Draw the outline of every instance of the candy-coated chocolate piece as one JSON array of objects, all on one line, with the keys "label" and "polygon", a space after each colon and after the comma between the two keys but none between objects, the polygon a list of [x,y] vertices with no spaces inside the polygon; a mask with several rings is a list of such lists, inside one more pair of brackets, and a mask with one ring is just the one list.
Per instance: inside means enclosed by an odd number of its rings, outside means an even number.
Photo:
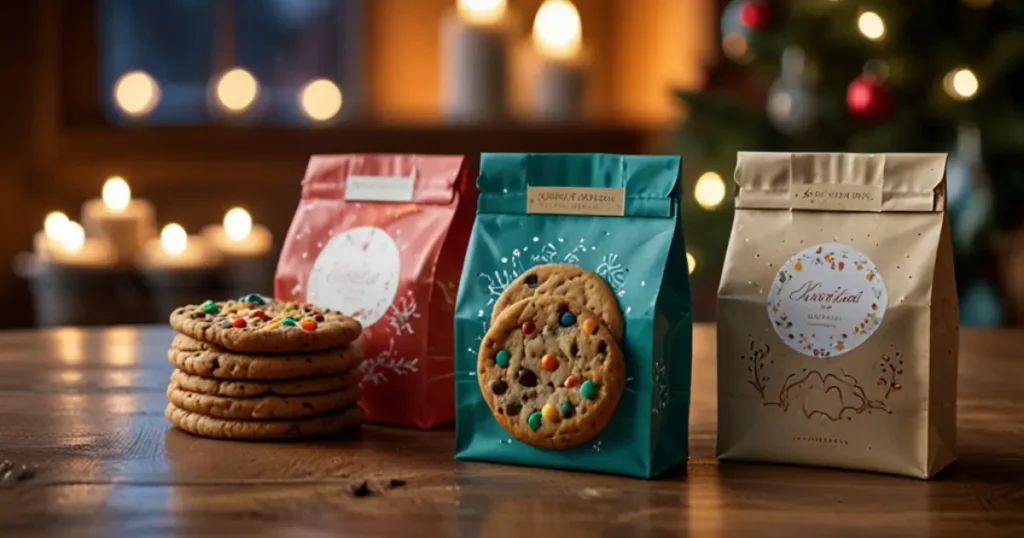
[{"label": "candy-coated chocolate piece", "polygon": [[535,411],[529,415],[528,420],[528,424],[532,431],[537,431],[541,427],[542,423],[542,413]]},{"label": "candy-coated chocolate piece", "polygon": [[558,406],[560,414],[564,418],[571,418],[574,414],[574,407],[572,403],[568,400],[563,400]]},{"label": "candy-coated chocolate piece", "polygon": [[323,314],[318,311],[314,311],[313,314],[314,320],[318,322],[323,322],[325,318],[324,318]]},{"label": "candy-coated chocolate piece", "polygon": [[230,328],[233,326],[232,322],[228,320],[225,320],[220,323],[221,328]]},{"label": "candy-coated chocolate piece", "polygon": [[557,358],[552,353],[548,353],[543,356],[541,361],[541,365],[545,370],[552,371],[556,370],[559,366],[559,362]]},{"label": "candy-coated chocolate piece", "polygon": [[498,351],[495,356],[495,360],[498,365],[502,367],[508,367],[511,357],[511,353],[508,351],[503,349]]},{"label": "candy-coated chocolate piece", "polygon": [[524,334],[529,335],[533,335],[536,331],[536,324],[532,321],[527,321],[522,324],[521,328]]},{"label": "candy-coated chocolate piece", "polygon": [[563,385],[567,388],[571,388],[575,387],[578,383],[578,378],[574,375],[569,375],[565,380]]},{"label": "candy-coated chocolate piece", "polygon": [[242,317],[237,317],[233,320],[232,325],[232,327],[237,328],[244,328],[248,325],[247,324],[246,320]]},{"label": "candy-coated chocolate piece", "polygon": [[586,319],[583,323],[582,327],[584,331],[588,334],[593,335],[597,333],[598,327],[598,323],[593,319]]},{"label": "candy-coated chocolate piece", "polygon": [[266,300],[260,295],[255,293],[251,293],[244,297],[244,302],[253,304],[266,305]]},{"label": "candy-coated chocolate piece", "polygon": [[582,382],[580,390],[580,394],[585,398],[589,400],[593,400],[597,398],[599,388],[597,384],[589,380]]},{"label": "candy-coated chocolate piece", "polygon": [[542,409],[542,414],[545,421],[552,422],[559,422],[561,418],[559,410],[553,405],[549,404],[545,404]]},{"label": "candy-coated chocolate piece", "polygon": [[281,325],[286,326],[298,326],[298,321],[293,318],[289,316],[290,317],[286,317],[281,321]]},{"label": "candy-coated chocolate piece", "polygon": [[215,315],[220,312],[220,308],[213,300],[208,300],[201,304],[201,310],[206,314],[211,315]]},{"label": "candy-coated chocolate piece", "polygon": [[312,331],[316,330],[317,326],[316,321],[311,318],[306,318],[301,321],[300,326],[303,329],[307,331]]},{"label": "candy-coated chocolate piece", "polygon": [[576,323],[576,315],[569,311],[565,311],[560,315],[559,320],[560,325],[564,327],[570,327]]},{"label": "candy-coated chocolate piece", "polygon": [[266,321],[271,318],[262,310],[258,309],[252,312],[251,315],[261,320]]}]

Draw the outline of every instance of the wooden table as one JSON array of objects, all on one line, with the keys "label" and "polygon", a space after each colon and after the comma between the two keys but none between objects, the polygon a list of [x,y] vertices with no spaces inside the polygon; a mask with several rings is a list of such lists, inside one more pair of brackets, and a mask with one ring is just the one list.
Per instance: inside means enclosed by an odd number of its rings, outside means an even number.
[{"label": "wooden table", "polygon": [[[450,428],[428,433],[369,426],[355,439],[314,443],[260,444],[199,439],[171,428],[162,415],[169,367],[164,356],[173,334],[164,328],[88,330],[68,329],[0,334],[0,462],[39,467],[20,480],[10,476],[0,486],[0,536],[180,536],[225,535],[475,537],[530,536],[643,537],[691,535],[816,537],[821,536],[1024,536],[1024,359],[1021,355],[1024,333],[965,331],[961,352],[960,463],[932,482],[832,470],[745,464],[717,464],[713,457],[715,404],[713,327],[696,328],[691,463],[668,478],[653,481],[452,461],[453,437]],[[355,495],[365,481],[369,495]]]}]

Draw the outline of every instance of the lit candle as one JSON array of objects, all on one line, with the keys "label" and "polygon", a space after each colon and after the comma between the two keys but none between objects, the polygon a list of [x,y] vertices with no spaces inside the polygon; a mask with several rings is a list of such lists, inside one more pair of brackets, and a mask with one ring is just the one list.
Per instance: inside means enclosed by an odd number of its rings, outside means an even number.
[{"label": "lit candle", "polygon": [[221,225],[210,225],[203,230],[203,236],[224,256],[223,279],[231,295],[243,295],[254,292],[272,294],[275,265],[276,260],[269,255],[272,247],[272,237],[268,228],[259,224],[254,225],[251,215],[244,208],[236,207],[226,212]]},{"label": "lit candle", "polygon": [[482,121],[500,119],[507,114],[507,43],[506,0],[458,0],[455,11],[442,18],[442,87],[444,115],[449,119],[456,121]]},{"label": "lit candle", "polygon": [[568,0],[546,0],[539,8],[535,17],[532,33],[532,42],[538,65],[534,89],[535,113],[539,119],[554,121],[574,121],[582,118],[586,72],[582,51],[582,26],[579,14],[574,4]]},{"label": "lit candle", "polygon": [[271,250],[272,238],[269,229],[261,225],[254,225],[250,213],[242,207],[236,207],[229,210],[224,216],[222,225],[212,225],[203,229],[203,236],[226,257],[253,257],[266,255]]},{"label": "lit candle", "polygon": [[87,238],[84,229],[79,223],[69,220],[63,213],[55,212],[49,214],[44,222],[44,230],[36,235],[36,258],[41,262],[66,266],[97,268],[108,267],[114,265],[114,254],[108,242],[101,238]]},{"label": "lit candle", "polygon": [[108,241],[114,250],[117,264],[128,265],[135,261],[143,244],[154,236],[154,207],[147,201],[132,198],[130,186],[123,178],[115,176],[107,179],[102,188],[101,198],[88,200],[82,208],[83,225],[88,236],[102,238]]},{"label": "lit candle", "polygon": [[145,246],[139,263],[142,268],[148,270],[182,270],[209,269],[215,267],[220,262],[220,257],[216,250],[210,247],[207,241],[201,236],[189,236],[181,225],[172,223],[165,226],[161,231],[159,237],[150,239]]}]

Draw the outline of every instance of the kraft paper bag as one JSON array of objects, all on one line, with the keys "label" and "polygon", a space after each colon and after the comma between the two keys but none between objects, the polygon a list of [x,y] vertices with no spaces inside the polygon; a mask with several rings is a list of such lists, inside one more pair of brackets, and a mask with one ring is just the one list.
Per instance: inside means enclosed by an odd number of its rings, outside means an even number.
[{"label": "kraft paper bag", "polygon": [[929,478],[954,460],[956,424],[958,313],[945,185],[945,154],[827,154],[739,153],[736,171],[736,212],[718,296],[718,458],[838,467]]},{"label": "kraft paper bag", "polygon": [[427,429],[452,421],[454,412],[452,315],[461,266],[474,215],[475,193],[462,156],[422,155],[353,154],[312,156],[302,184],[301,200],[282,250],[275,281],[276,298],[318,304],[356,317],[362,324],[365,357],[360,367],[362,395],[360,402],[368,421]]},{"label": "kraft paper bag", "polygon": [[[456,357],[456,458],[650,477],[686,461],[690,387],[692,320],[685,245],[679,219],[678,179],[681,159],[675,156],[632,156],[593,154],[483,154],[478,182],[480,197],[457,300],[455,319]],[[577,447],[562,449],[537,448],[513,438],[495,418],[484,399],[477,377],[478,348],[487,330],[495,301],[512,281],[535,266],[550,263],[575,264],[602,277],[614,292],[626,326],[621,345],[625,362],[625,388],[609,423],[594,437]]]}]

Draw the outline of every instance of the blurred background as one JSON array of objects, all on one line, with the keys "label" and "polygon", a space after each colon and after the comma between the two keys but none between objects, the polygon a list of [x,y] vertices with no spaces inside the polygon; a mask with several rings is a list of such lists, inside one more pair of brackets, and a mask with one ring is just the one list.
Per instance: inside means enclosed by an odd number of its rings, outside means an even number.
[{"label": "blurred background", "polygon": [[1024,236],[1021,232],[1024,190],[1024,3],[1017,0],[402,0],[38,0],[0,3],[3,87],[0,91],[0,257],[13,270],[0,273],[0,327],[162,321],[175,302],[269,290],[273,267],[299,197],[299,182],[311,153],[408,152],[466,154],[474,175],[478,154],[490,151],[567,151],[683,154],[684,216],[698,319],[713,319],[715,293],[732,217],[729,183],[736,150],[949,152],[949,194],[964,324],[998,326],[1024,322]]}]

